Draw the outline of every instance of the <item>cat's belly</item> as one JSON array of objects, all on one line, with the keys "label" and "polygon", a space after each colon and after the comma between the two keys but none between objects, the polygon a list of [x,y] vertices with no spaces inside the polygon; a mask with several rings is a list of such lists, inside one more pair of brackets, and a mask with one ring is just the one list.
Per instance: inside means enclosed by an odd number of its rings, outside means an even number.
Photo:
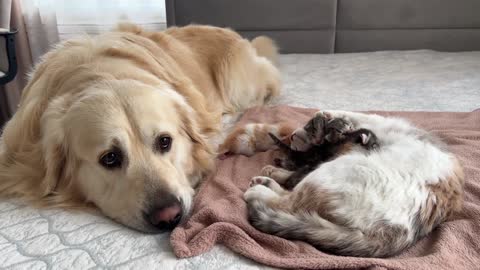
[{"label": "cat's belly", "polygon": [[314,184],[324,191],[335,195],[330,203],[335,213],[350,222],[354,227],[367,228],[377,221],[387,221],[392,224],[401,225],[410,229],[413,219],[428,196],[427,184],[433,183],[449,169],[451,162],[448,155],[431,146],[423,144],[414,145],[414,147],[405,148],[399,147],[393,147],[368,155],[360,153],[353,153],[342,156],[330,162],[325,163],[305,177],[304,180],[295,188],[299,188],[306,183]]}]

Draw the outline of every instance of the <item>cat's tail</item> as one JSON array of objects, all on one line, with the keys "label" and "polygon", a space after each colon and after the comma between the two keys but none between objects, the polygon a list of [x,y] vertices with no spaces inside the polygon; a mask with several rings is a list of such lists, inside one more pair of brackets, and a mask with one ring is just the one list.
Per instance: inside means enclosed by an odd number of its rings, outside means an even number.
[{"label": "cat's tail", "polygon": [[392,226],[384,223],[375,225],[366,232],[336,224],[322,217],[316,213],[307,213],[305,212],[293,213],[271,208],[268,204],[261,200],[254,200],[249,202],[248,207],[250,222],[258,229],[264,232],[285,238],[295,240],[303,240],[322,250],[336,254],[346,256],[369,257],[385,257],[393,255],[408,247],[412,242],[406,229],[401,229],[396,226]]}]

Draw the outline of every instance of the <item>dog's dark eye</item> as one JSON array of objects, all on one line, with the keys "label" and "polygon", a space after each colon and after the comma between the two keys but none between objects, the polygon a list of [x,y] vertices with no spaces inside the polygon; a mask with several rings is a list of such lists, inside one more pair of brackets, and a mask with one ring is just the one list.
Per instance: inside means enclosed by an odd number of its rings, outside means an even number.
[{"label": "dog's dark eye", "polygon": [[165,153],[163,152],[167,152],[170,150],[172,142],[172,138],[168,135],[163,135],[159,137],[157,141],[157,148],[160,152]]},{"label": "dog's dark eye", "polygon": [[108,169],[112,169],[121,167],[123,159],[121,151],[115,150],[114,151],[110,151],[102,155],[99,161],[101,165]]}]

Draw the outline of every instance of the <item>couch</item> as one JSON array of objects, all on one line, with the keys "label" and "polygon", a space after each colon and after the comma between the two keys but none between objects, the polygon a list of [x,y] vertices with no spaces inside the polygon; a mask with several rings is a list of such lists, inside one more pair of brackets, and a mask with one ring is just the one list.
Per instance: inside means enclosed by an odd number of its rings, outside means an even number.
[{"label": "couch", "polygon": [[441,51],[467,51],[480,50],[480,1],[475,0],[307,0],[171,0],[166,0],[168,26],[195,23],[230,27],[249,38],[265,33],[277,41],[283,53],[334,53],[391,50],[431,49]]}]

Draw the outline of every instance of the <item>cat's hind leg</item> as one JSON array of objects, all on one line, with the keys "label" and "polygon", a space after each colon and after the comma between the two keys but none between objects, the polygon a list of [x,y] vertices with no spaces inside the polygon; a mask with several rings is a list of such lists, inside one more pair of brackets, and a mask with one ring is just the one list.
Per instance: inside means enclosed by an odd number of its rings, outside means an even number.
[{"label": "cat's hind leg", "polygon": [[305,176],[313,170],[313,168],[306,166],[301,168],[296,171],[291,171],[281,168],[276,167],[271,165],[266,165],[262,170],[261,174],[274,180],[288,190],[292,190],[298,183],[302,181]]},{"label": "cat's hind leg", "polygon": [[274,179],[264,176],[256,176],[251,179],[248,190],[244,194],[244,198],[246,202],[256,201],[260,201],[264,202],[275,201],[279,199],[284,195],[288,194],[289,192],[282,188]]}]

